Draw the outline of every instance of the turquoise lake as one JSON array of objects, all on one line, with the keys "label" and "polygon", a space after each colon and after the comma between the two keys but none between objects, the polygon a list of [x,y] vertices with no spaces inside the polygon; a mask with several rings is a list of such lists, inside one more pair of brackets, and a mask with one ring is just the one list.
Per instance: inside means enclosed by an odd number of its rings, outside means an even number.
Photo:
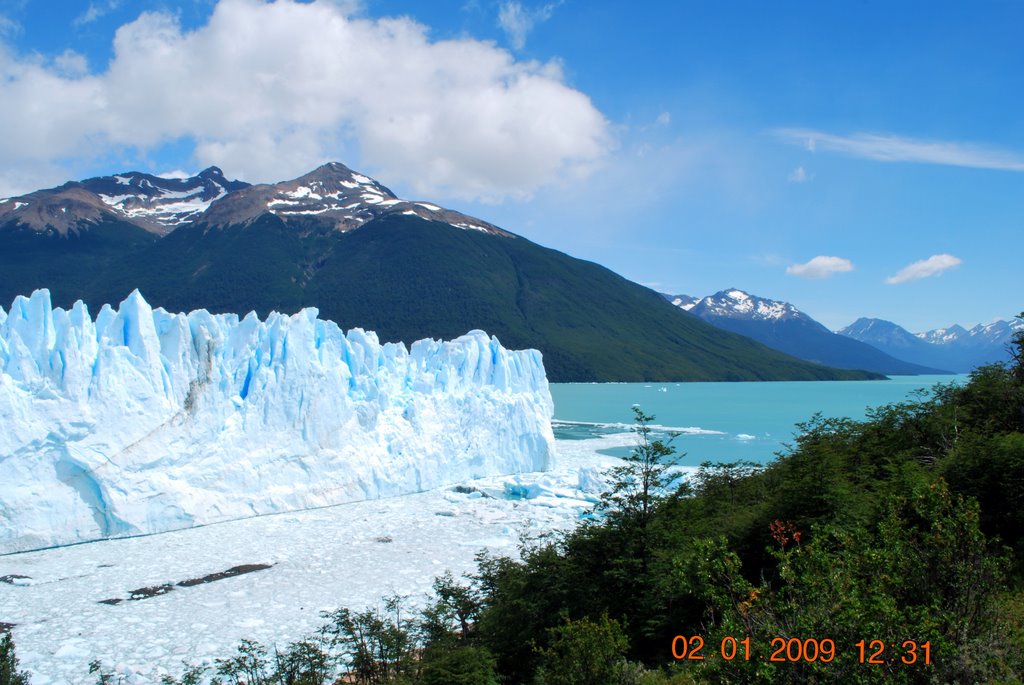
[{"label": "turquoise lake", "polygon": [[[648,414],[653,414],[657,425],[686,431],[673,444],[686,454],[679,464],[696,466],[705,461],[733,461],[741,459],[764,463],[772,460],[797,431],[795,424],[809,419],[817,411],[826,416],[864,418],[867,408],[911,399],[913,391],[932,388],[936,383],[962,382],[967,376],[896,376],[884,381],[667,383],[550,384],[555,406],[555,436],[560,439],[579,439],[627,431],[632,422],[632,405],[637,404]],[[606,453],[619,456],[629,452],[628,448],[615,448]]]}]

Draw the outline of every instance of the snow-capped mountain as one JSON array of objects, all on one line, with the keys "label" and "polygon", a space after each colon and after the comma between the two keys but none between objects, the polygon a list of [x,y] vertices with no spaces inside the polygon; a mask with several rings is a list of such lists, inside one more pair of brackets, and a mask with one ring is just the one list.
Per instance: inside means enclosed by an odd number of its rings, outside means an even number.
[{"label": "snow-capped mountain", "polygon": [[875,318],[861,317],[847,327],[840,329],[837,333],[872,345],[883,350],[892,350],[891,354],[901,350],[921,349],[925,342],[897,324],[884,320]]},{"label": "snow-capped mountain", "polygon": [[94,178],[81,182],[82,187],[97,194],[105,203],[125,218],[142,226],[156,226],[167,232],[183,224],[195,221],[214,202],[234,191],[240,190],[249,186],[246,182],[226,179],[218,167],[210,167],[193,177],[181,179],[175,178],[163,178],[137,172]]},{"label": "snow-capped mountain", "polygon": [[165,178],[138,172],[132,172],[71,182],[57,188],[42,190],[18,197],[0,200],[0,225],[9,223],[39,231],[53,230],[62,235],[72,232],[78,233],[103,220],[121,220],[157,234],[164,234],[199,217],[213,202],[249,185],[241,181],[226,179],[219,168],[211,167],[194,176],[187,178]]},{"label": "snow-capped mountain", "polygon": [[974,326],[969,330],[959,325],[913,334],[897,324],[880,319],[862,318],[837,332],[842,335],[867,343],[897,358],[917,363],[942,366],[960,373],[968,372],[979,365],[1009,360],[1007,346],[1013,334],[1024,329],[1024,322],[1000,320],[992,323]]},{"label": "snow-capped mountain", "polygon": [[756,296],[732,287],[701,299],[685,295],[666,296],[674,305],[715,326],[750,337],[772,348],[806,360],[840,368],[861,369],[884,374],[907,374],[942,373],[936,368],[931,368],[902,361],[862,343],[851,345],[852,340],[837,335],[790,303]]},{"label": "snow-capped mountain", "polygon": [[[776,321],[799,320],[809,324],[821,325],[789,303],[773,300],[749,294],[741,290],[733,288],[721,291],[712,295],[696,299],[688,311],[706,320],[718,318],[742,319],[756,321]],[[676,299],[682,299],[686,296],[676,296],[673,300],[674,305]]]},{"label": "snow-capped mountain", "polygon": [[291,181],[247,187],[212,205],[202,218],[203,222],[214,226],[235,225],[250,222],[269,212],[285,220],[314,218],[320,221],[327,221],[341,231],[352,230],[385,215],[415,216],[430,221],[439,221],[455,227],[508,237],[513,235],[486,222],[427,202],[402,200],[382,184],[339,163],[332,162],[324,165],[305,175]]},{"label": "snow-capped mountain", "polygon": [[916,337],[931,344],[980,348],[984,347],[1005,345],[1015,333],[1024,329],[1024,322],[1018,320],[1014,321],[999,320],[985,325],[979,324],[968,330],[959,325],[917,333]]},{"label": "snow-capped mountain", "polygon": [[254,315],[173,314],[150,307],[136,291],[114,309],[105,305],[94,318],[80,301],[68,311],[52,307],[47,290],[16,299],[7,314],[0,308],[0,544],[0,554],[94,539],[160,532],[231,519],[415,492],[482,476],[546,470],[553,455],[552,402],[540,354],[535,350],[511,352],[479,330],[447,342],[424,339],[409,346],[379,343],[375,333],[354,329],[347,333],[309,308],[289,317],[276,313],[261,321]]},{"label": "snow-capped mountain", "polygon": [[113,210],[96,194],[77,186],[68,185],[60,188],[36,191],[19,197],[0,199],[0,225],[29,229],[40,232],[51,231],[63,236],[76,234],[105,219],[120,219],[118,213]]},{"label": "snow-capped mountain", "polygon": [[673,305],[685,311],[689,311],[702,299],[687,295],[664,295]]},{"label": "snow-capped mountain", "polygon": [[426,202],[402,200],[381,183],[332,161],[297,179],[274,184],[251,185],[241,181],[226,179],[219,168],[211,167],[190,178],[163,178],[139,172],[131,172],[89,179],[0,201],[0,225],[9,223],[39,231],[53,230],[62,235],[87,229],[101,220],[122,220],[158,234],[165,234],[185,224],[200,223],[215,226],[245,224],[269,212],[285,220],[314,219],[344,231],[359,227],[379,217],[392,214],[417,216],[426,220],[446,223],[455,227],[508,237],[513,235],[479,219]]},{"label": "snow-capped mountain", "polygon": [[915,336],[929,344],[944,345],[962,342],[971,336],[970,332],[959,325],[954,325],[948,328],[941,328],[916,334]]},{"label": "snow-capped mountain", "polygon": [[340,163],[329,163],[290,181],[252,186],[227,179],[214,167],[190,179],[164,179],[133,172],[85,180],[0,203],[0,303],[40,288],[49,288],[55,303],[68,309],[79,298],[95,309],[140,290],[155,304],[173,311],[249,312],[293,311],[315,305],[327,319],[377,332],[382,340],[407,342],[428,337],[450,339],[474,329],[486,330],[511,347],[541,349],[550,378],[562,381],[835,379],[866,376],[810,364],[775,352],[690,317],[681,317],[655,293],[602,267],[541,246],[481,220],[427,201],[402,200],[383,184]]}]

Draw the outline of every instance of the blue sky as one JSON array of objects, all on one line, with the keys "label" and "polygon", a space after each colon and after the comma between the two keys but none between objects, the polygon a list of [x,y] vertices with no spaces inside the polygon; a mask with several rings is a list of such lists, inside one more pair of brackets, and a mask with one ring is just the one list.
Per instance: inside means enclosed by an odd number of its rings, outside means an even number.
[{"label": "blue sky", "polygon": [[891,319],[914,331],[1011,317],[1024,308],[1020,260],[1024,222],[1024,4],[1013,2],[652,2],[487,0],[263,2],[259,0],[83,1],[0,0],[0,196],[128,169],[195,172],[210,164],[251,182],[285,180],[332,159],[371,174],[402,196],[439,201],[663,291],[702,295],[730,287],[792,302],[833,329],[863,315]]}]

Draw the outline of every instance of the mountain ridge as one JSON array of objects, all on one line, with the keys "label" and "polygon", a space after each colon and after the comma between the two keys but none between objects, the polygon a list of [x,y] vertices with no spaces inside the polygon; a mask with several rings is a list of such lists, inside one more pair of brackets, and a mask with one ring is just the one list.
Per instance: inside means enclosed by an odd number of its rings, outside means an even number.
[{"label": "mountain ridge", "polygon": [[189,223],[208,208],[210,204],[232,192],[249,186],[245,182],[226,179],[219,167],[211,166],[194,176],[186,178],[165,178],[142,172],[134,171],[70,182],[54,188],[39,190],[20,196],[0,200],[0,225],[10,223],[40,232],[53,231],[65,236],[70,232],[78,233],[103,220],[121,220],[158,235],[169,233],[182,224]]},{"label": "mountain ridge", "polygon": [[959,373],[966,373],[980,365],[1009,360],[1007,345],[1012,335],[1024,329],[1024,322],[1001,320],[987,324],[978,324],[969,330],[958,324],[915,334],[893,322],[877,318],[861,317],[837,333],[871,345],[897,358],[924,364],[940,364]]},{"label": "mountain ridge", "polygon": [[896,358],[867,344],[837,335],[790,303],[753,295],[737,288],[729,288],[701,298],[685,295],[664,295],[672,304],[694,316],[723,329],[748,336],[772,348],[802,359],[840,368],[861,369],[886,374],[909,375],[947,373],[938,368],[913,363]]},{"label": "mountain ridge", "polygon": [[485,329],[511,348],[539,348],[553,381],[751,380],[798,380],[878,378],[879,374],[839,370],[801,361],[692,318],[684,318],[656,293],[605,268],[539,245],[485,221],[428,202],[401,200],[382,184],[339,163],[329,163],[293,180],[275,184],[245,185],[210,199],[204,209],[167,220],[165,233],[139,225],[143,215],[150,219],[167,206],[108,194],[121,187],[143,196],[159,184],[159,197],[171,204],[183,181],[196,192],[195,203],[206,202],[195,176],[168,187],[140,176],[101,177],[107,200],[101,216],[65,228],[25,226],[15,218],[0,223],[0,303],[45,286],[60,307],[81,299],[91,307],[119,301],[136,288],[153,304],[175,312],[206,309],[214,313],[293,312],[312,305],[343,327],[375,330],[383,341],[410,342],[424,338],[451,338],[475,329]]}]

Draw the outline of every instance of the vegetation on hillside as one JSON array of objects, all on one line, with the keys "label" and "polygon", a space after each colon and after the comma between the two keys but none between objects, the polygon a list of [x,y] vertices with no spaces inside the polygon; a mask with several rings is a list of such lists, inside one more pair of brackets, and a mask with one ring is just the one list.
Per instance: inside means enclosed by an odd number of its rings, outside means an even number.
[{"label": "vegetation on hillside", "polygon": [[94,313],[104,304],[117,304],[137,287],[151,304],[176,312],[204,308],[216,313],[293,313],[306,306],[318,306],[321,316],[346,328],[359,327],[376,332],[382,341],[412,342],[426,337],[450,339],[473,329],[485,330],[511,349],[541,349],[550,381],[810,380],[879,378],[878,374],[829,368],[796,359],[681,313],[654,291],[631,282],[605,268],[519,238],[499,237],[407,216],[387,216],[345,234],[312,219],[287,223],[269,213],[248,224],[214,228],[201,225],[185,226],[160,239],[129,225],[118,241],[113,227],[95,228],[70,239],[0,228],[0,307],[37,287],[49,287],[56,305],[65,307],[82,298]]}]

